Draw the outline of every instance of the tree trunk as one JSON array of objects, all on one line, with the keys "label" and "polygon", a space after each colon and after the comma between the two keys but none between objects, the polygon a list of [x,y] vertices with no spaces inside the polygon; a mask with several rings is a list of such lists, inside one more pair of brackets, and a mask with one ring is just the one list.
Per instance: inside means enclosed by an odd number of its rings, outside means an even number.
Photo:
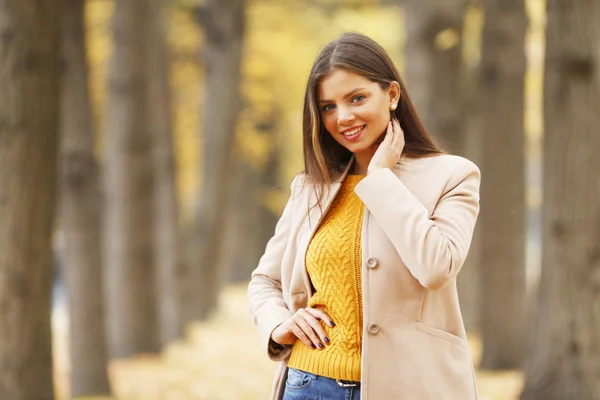
[{"label": "tree trunk", "polygon": [[526,383],[521,399],[568,400],[573,399],[600,400],[600,207],[600,193],[597,173],[600,162],[599,110],[600,98],[600,54],[597,49],[600,36],[600,1],[594,1],[548,2],[546,66],[544,90],[544,111],[543,212],[543,233],[542,272],[535,323],[530,336],[531,343],[525,369]]},{"label": "tree trunk", "polygon": [[[482,165],[482,138],[480,121],[479,96],[479,64],[473,54],[476,51],[480,51],[481,29],[481,19],[475,16],[482,14],[476,0],[470,0],[466,3],[463,30],[464,48],[461,90],[463,95],[457,100],[462,99],[463,127],[462,154],[478,165]],[[457,280],[461,311],[466,329],[471,332],[480,332],[479,316],[480,300],[480,270],[482,261],[481,252],[481,230],[479,222],[475,229],[468,256]]]},{"label": "tree trunk", "polygon": [[149,128],[147,109],[147,73],[148,12],[149,0],[125,0],[116,2],[113,25],[114,50],[111,61],[109,77],[109,101],[107,117],[106,192],[106,256],[109,350],[111,357],[124,357],[143,352],[155,352],[159,350],[158,323],[156,300],[156,279],[154,259],[154,199],[152,139]]},{"label": "tree trunk", "polygon": [[202,320],[207,316],[209,311],[215,307],[221,278],[219,270],[222,263],[219,256],[224,235],[226,194],[230,183],[230,156],[240,102],[239,90],[241,74],[241,65],[244,25],[244,0],[208,0],[204,6],[198,10],[198,18],[205,31],[205,102],[203,130],[202,163],[201,171],[202,181],[196,219],[196,242],[198,247],[190,281],[193,299],[186,314],[187,320]]},{"label": "tree trunk", "polygon": [[227,238],[227,245],[223,252],[223,256],[228,274],[227,282],[238,283],[249,281],[251,273],[256,267],[268,241],[272,235],[278,218],[266,207],[266,197],[270,188],[276,186],[276,176],[278,169],[278,156],[279,152],[275,145],[275,133],[273,125],[273,131],[266,133],[272,138],[269,159],[264,165],[259,162],[249,160],[242,150],[237,158],[235,180],[231,188],[229,203]]},{"label": "tree trunk", "polygon": [[71,397],[110,393],[107,371],[107,353],[103,299],[100,212],[101,208],[97,165],[93,152],[93,125],[88,86],[88,70],[85,47],[84,0],[65,0],[64,5],[63,32],[63,52],[65,75],[63,82],[61,118],[62,146],[60,161],[61,180],[60,221],[65,237],[64,263],[69,296],[71,383]]},{"label": "tree trunk", "polygon": [[[464,33],[464,14],[470,1],[466,0],[438,1],[434,4],[419,2],[415,0],[404,0],[400,2],[406,9],[407,38],[406,43],[406,80],[411,95],[427,128],[440,144],[450,153],[462,155],[474,160],[478,155],[469,144],[468,131],[474,126],[470,113],[465,112],[474,100],[475,90],[471,81],[475,71],[464,63],[462,54]],[[480,242],[479,237],[475,236],[468,259],[457,280],[462,313],[467,329],[472,331],[478,329],[479,246]]]},{"label": "tree trunk", "polygon": [[482,240],[481,291],[482,295],[480,320],[482,329],[483,349],[482,368],[492,369],[517,368],[521,363],[523,348],[525,297],[525,228],[524,111],[524,80],[526,65],[524,45],[527,22],[523,0],[485,0],[484,4],[485,22],[483,29],[480,82],[483,142],[481,234]]},{"label": "tree trunk", "polygon": [[50,310],[52,255],[51,241],[57,179],[58,132],[60,95],[60,47],[61,1],[25,2],[18,0],[0,0],[0,237],[0,399],[15,400],[53,400]]},{"label": "tree trunk", "polygon": [[464,150],[463,127],[463,116],[461,104],[462,86],[461,74],[463,66],[461,48],[464,0],[438,0],[434,2],[409,1],[403,0],[400,4],[405,5],[407,34],[406,47],[406,77],[408,89],[429,132],[451,153],[462,154]]},{"label": "tree trunk", "polygon": [[155,213],[156,219],[156,264],[158,280],[158,305],[160,324],[160,338],[163,345],[183,336],[184,328],[182,309],[183,303],[183,285],[185,281],[184,270],[178,247],[178,208],[176,195],[174,149],[173,142],[170,87],[169,80],[169,56],[166,44],[164,12],[166,4],[165,0],[151,0],[149,17],[148,54],[148,67],[149,75],[148,84],[149,128],[153,137],[154,145],[156,209]]}]

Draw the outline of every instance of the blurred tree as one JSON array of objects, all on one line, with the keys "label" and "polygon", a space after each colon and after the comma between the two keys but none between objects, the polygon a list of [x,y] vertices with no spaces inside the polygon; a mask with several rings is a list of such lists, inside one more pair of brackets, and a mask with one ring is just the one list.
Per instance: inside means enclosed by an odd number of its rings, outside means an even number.
[{"label": "blurred tree", "polygon": [[[438,0],[435,4],[421,2],[416,0],[401,0],[400,4],[405,9],[406,39],[406,84],[411,95],[428,130],[447,151],[473,159],[477,158],[477,148],[468,142],[474,139],[471,134],[477,129],[473,107],[476,102],[477,92],[475,83],[476,69],[466,64],[463,54],[465,41],[474,39],[466,35],[481,35],[476,26],[465,26],[469,21],[465,17],[468,11],[477,8],[476,2],[467,0],[454,0],[450,1]],[[462,312],[466,327],[470,330],[478,329],[478,304],[479,235],[474,237],[468,259],[457,280]]]},{"label": "blurred tree", "polygon": [[[256,267],[269,239],[273,234],[277,219],[267,206],[265,198],[270,188],[277,185],[277,173],[279,169],[279,151],[275,138],[277,121],[274,113],[269,121],[264,121],[259,127],[265,140],[268,144],[266,151],[266,159],[261,160],[255,158],[238,142],[236,147],[235,172],[233,183],[230,187],[227,236],[227,245],[224,251],[224,258],[228,272],[228,281],[234,283],[243,282],[249,280],[251,273]],[[239,135],[244,135],[243,130]]]},{"label": "blurred tree", "polygon": [[547,45],[546,49],[544,95],[543,215],[542,272],[537,305],[530,336],[531,351],[527,355],[525,372],[526,382],[521,399],[563,400],[567,399],[600,400],[600,207],[600,186],[597,174],[600,150],[600,115],[598,107],[600,103],[600,55],[598,44],[600,37],[600,0],[567,2],[549,1],[547,5]]},{"label": "blurred tree", "polygon": [[[481,166],[481,134],[478,85],[479,75],[479,56],[481,49],[481,38],[482,10],[478,0],[468,0],[463,19],[462,46],[461,93],[454,101],[461,102],[462,115],[461,154]],[[480,224],[476,224],[475,230],[467,259],[457,279],[457,283],[460,299],[461,312],[467,331],[479,331],[480,287],[481,249],[481,243]]]},{"label": "blurred tree", "polygon": [[281,79],[279,58],[273,55],[277,43],[272,41],[266,42],[263,35],[272,35],[278,29],[273,19],[286,18],[272,8],[269,17],[265,15],[270,9],[260,10],[250,6],[246,13],[247,34],[244,39],[245,58],[243,63],[241,92],[243,105],[237,122],[233,162],[235,170],[233,184],[229,186],[227,219],[226,244],[222,250],[224,266],[227,272],[227,281],[236,283],[249,280],[252,270],[256,267],[268,241],[273,233],[277,218],[268,206],[271,189],[278,186],[278,178],[281,147],[277,137],[284,112],[278,90],[278,80]]},{"label": "blurred tree", "polygon": [[197,8],[196,13],[199,23],[203,28],[205,36],[205,44],[203,54],[205,62],[204,109],[202,148],[201,184],[195,224],[195,255],[192,261],[193,267],[190,272],[190,299],[187,303],[186,321],[205,319],[210,310],[215,307],[222,277],[219,271],[222,264],[220,257],[220,250],[224,239],[226,202],[228,187],[231,183],[231,150],[233,145],[236,122],[240,106],[239,90],[241,78],[241,64],[245,19],[244,0],[207,0],[206,4]]},{"label": "blurred tree", "polygon": [[155,352],[159,350],[156,278],[154,258],[154,226],[155,196],[153,180],[153,137],[150,130],[147,101],[149,14],[149,0],[123,0],[115,3],[113,26],[113,50],[109,75],[109,102],[107,110],[106,155],[105,167],[106,203],[106,223],[105,228],[107,288],[109,350],[111,357],[123,357],[142,352]]},{"label": "blurred tree", "polygon": [[65,239],[64,260],[69,296],[69,324],[71,379],[71,396],[78,396],[110,393],[107,371],[107,354],[103,298],[101,243],[101,202],[97,164],[93,152],[93,121],[90,104],[88,82],[88,67],[86,55],[84,20],[84,0],[63,0],[64,10],[62,40],[64,73],[61,109],[61,132],[62,136],[60,162],[61,185],[60,202],[60,223]]},{"label": "blurred tree", "polygon": [[165,22],[166,0],[150,0],[148,19],[148,34],[146,39],[148,43],[148,126],[152,134],[155,169],[155,235],[155,242],[158,296],[158,309],[160,324],[160,341],[164,345],[182,336],[184,331],[183,312],[183,285],[185,281],[185,271],[178,245],[178,208],[175,183],[175,167],[173,141],[170,84],[169,79],[170,59],[165,36]]},{"label": "blurred tree", "polygon": [[56,194],[60,91],[60,37],[62,0],[52,0],[29,3],[18,0],[0,0],[0,175],[0,398],[8,400],[44,400],[53,399],[50,309],[52,258],[51,238]]},{"label": "blurred tree", "polygon": [[526,66],[525,47],[525,35],[527,22],[523,0],[483,0],[485,22],[483,28],[480,85],[481,130],[483,134],[483,154],[481,199],[482,205],[480,218],[482,242],[481,288],[482,297],[480,319],[483,343],[483,352],[481,367],[488,369],[516,368],[520,366],[523,352],[525,296],[525,185],[524,152],[524,81]]},{"label": "blurred tree", "polygon": [[400,4],[405,9],[406,39],[406,75],[407,87],[427,128],[440,144],[454,154],[464,154],[462,97],[464,93],[462,86],[462,36],[463,14],[466,4],[466,0],[438,0],[434,3],[415,0],[401,0]]}]

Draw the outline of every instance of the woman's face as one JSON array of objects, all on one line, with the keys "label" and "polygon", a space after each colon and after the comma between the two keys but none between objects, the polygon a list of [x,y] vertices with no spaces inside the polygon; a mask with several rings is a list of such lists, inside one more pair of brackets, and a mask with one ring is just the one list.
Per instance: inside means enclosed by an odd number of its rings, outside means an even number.
[{"label": "woman's face", "polygon": [[322,79],[319,85],[319,109],[326,129],[338,143],[356,155],[372,154],[383,138],[390,118],[390,106],[397,104],[399,93],[399,86],[394,82],[389,89],[383,90],[379,84],[347,70],[337,69]]}]

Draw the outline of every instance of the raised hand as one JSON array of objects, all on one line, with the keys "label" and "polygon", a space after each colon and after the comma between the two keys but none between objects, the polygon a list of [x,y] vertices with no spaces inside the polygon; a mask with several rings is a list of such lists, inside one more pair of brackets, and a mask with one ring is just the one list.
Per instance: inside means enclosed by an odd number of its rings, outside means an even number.
[{"label": "raised hand", "polygon": [[396,165],[399,160],[405,145],[404,133],[398,121],[395,118],[388,123],[387,131],[384,139],[375,152],[369,164],[367,173],[373,172],[379,169],[386,168],[392,169]]}]

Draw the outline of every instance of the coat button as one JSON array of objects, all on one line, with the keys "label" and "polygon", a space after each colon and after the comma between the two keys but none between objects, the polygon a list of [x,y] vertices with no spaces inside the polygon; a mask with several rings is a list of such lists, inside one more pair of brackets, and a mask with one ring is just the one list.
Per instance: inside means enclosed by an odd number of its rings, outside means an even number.
[{"label": "coat button", "polygon": [[380,329],[379,325],[375,323],[371,323],[368,327],[368,329],[369,333],[373,335],[377,335],[379,333]]},{"label": "coat button", "polygon": [[376,258],[372,257],[371,257],[367,259],[367,267],[373,269],[377,267],[378,265],[378,261]]}]

